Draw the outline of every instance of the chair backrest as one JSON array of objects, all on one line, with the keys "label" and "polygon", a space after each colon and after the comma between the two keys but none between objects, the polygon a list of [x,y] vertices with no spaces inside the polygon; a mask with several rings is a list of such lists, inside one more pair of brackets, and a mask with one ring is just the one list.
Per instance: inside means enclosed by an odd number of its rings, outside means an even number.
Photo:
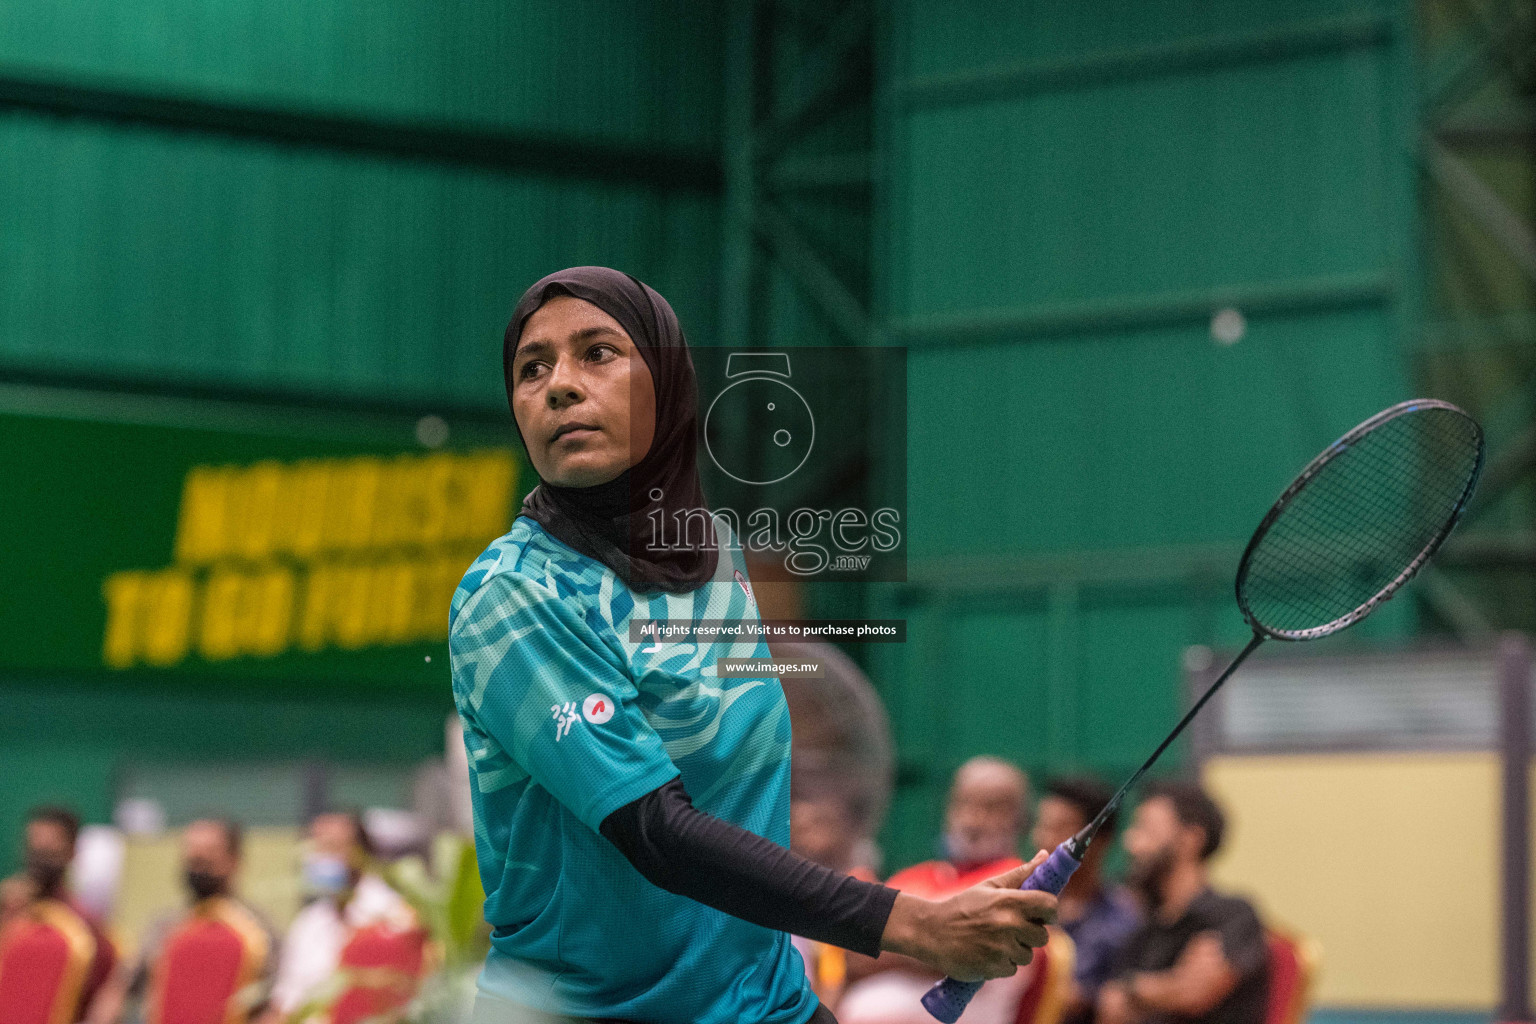
[{"label": "chair backrest", "polygon": [[1318,956],[1316,944],[1310,940],[1272,927],[1266,931],[1269,973],[1269,993],[1265,1024],[1300,1024],[1305,1017],[1317,966]]},{"label": "chair backrest", "polygon": [[389,1019],[401,1012],[415,995],[426,966],[428,933],[421,929],[396,929],[382,924],[357,929],[342,950],[339,969],[346,980],[344,988],[332,1004],[328,1014],[329,1024],[355,1024],[376,1018]]},{"label": "chair backrest", "polygon": [[1060,929],[1051,926],[1047,945],[1035,951],[1031,964],[1032,974],[1022,994],[1015,1020],[1017,1024],[1060,1024],[1066,1008],[1066,1000],[1070,991],[1075,959],[1075,947],[1072,939]]},{"label": "chair backrest", "polygon": [[230,1001],[259,976],[270,954],[270,942],[263,928],[249,913],[230,900],[203,905],[171,931],[156,961],[152,978],[147,1018],[148,1024],[244,1024],[248,1018],[242,1007]]},{"label": "chair backrest", "polygon": [[0,1024],[74,1024],[86,978],[96,955],[96,940],[88,925],[72,910],[58,901],[47,900],[26,909],[0,933]]}]

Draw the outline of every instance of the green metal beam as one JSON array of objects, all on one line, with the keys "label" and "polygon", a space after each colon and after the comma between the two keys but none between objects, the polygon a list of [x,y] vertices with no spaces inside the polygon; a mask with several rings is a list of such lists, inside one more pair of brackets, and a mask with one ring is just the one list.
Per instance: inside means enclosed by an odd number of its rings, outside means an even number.
[{"label": "green metal beam", "polygon": [[[416,394],[401,394],[389,399],[310,388],[273,388],[224,382],[170,381],[156,374],[133,374],[74,366],[0,363],[0,409],[27,408],[45,416],[43,409],[56,399],[62,403],[58,408],[77,410],[68,415],[84,415],[77,403],[96,404],[103,420],[128,422],[160,405],[171,408],[180,403],[282,407],[290,416],[301,410],[313,410],[321,417],[351,414],[392,418],[437,415],[454,422],[473,422],[485,425],[501,424],[510,431],[510,417],[504,399],[480,404]],[[98,396],[116,396],[110,400]]]},{"label": "green metal beam", "polygon": [[1495,630],[1486,615],[1468,595],[1433,564],[1425,567],[1416,582],[1417,594],[1437,615],[1451,627],[1458,640],[1469,646],[1479,646],[1491,640]]},{"label": "green metal beam", "polygon": [[756,205],[756,224],[767,246],[774,254],[782,268],[793,277],[813,303],[851,345],[871,344],[875,335],[863,305],[842,282],[788,217],[771,201],[760,196]]},{"label": "green metal beam", "polygon": [[753,340],[754,258],[754,197],[757,189],[752,144],[760,44],[757,29],[757,11],[754,0],[734,0],[728,7],[724,97],[725,165],[726,181],[722,222],[720,345],[749,346]]},{"label": "green metal beam", "polygon": [[1055,586],[1133,588],[1191,584],[1203,587],[1217,581],[1229,586],[1242,552],[1241,544],[1214,543],[1036,554],[953,556],[909,560],[905,592],[908,603],[926,603],[938,595],[995,596],[1046,595]]},{"label": "green metal beam", "polygon": [[893,335],[911,347],[946,346],[1143,329],[1206,322],[1216,310],[1227,307],[1238,308],[1246,317],[1340,310],[1384,305],[1394,298],[1397,288],[1392,276],[1375,272],[1300,279],[1279,283],[1159,293],[1108,300],[915,317],[893,324]]},{"label": "green metal beam", "polygon": [[1373,16],[1308,21],[1276,30],[1238,35],[1208,37],[979,70],[916,77],[901,85],[900,98],[910,107],[968,104],[1049,91],[1083,88],[1127,80],[1283,60],[1374,46],[1389,40],[1394,32],[1393,19]]},{"label": "green metal beam", "polygon": [[842,68],[856,49],[868,46],[873,11],[868,0],[850,0],[834,16],[832,21],[820,34],[810,51],[804,54],[779,93],[780,102],[772,114],[775,120],[792,120],[796,115],[795,106],[805,106],[837,86]]},{"label": "green metal beam", "polygon": [[763,171],[763,186],[772,192],[829,191],[863,191],[873,187],[873,154],[866,152],[783,156]]},{"label": "green metal beam", "polygon": [[1536,233],[1469,164],[1431,137],[1423,140],[1425,168],[1438,185],[1463,208],[1504,251],[1508,256],[1532,281],[1536,281]]},{"label": "green metal beam", "polygon": [[1530,25],[1527,4],[1517,4],[1504,11],[1505,19],[1503,23],[1482,17],[1470,5],[1466,5],[1473,15],[1470,19],[1478,33],[1477,41],[1457,54],[1452,67],[1433,76],[1424,91],[1426,111],[1450,109],[1473,96],[1501,69],[1508,73],[1519,67],[1519,61],[1528,58]]},{"label": "green metal beam", "polygon": [[1432,127],[1433,135],[1443,142],[1466,146],[1483,146],[1498,147],[1514,145],[1528,145],[1536,133],[1536,110],[1528,106],[1521,109],[1513,109],[1494,114],[1476,114],[1462,113],[1441,120]]},{"label": "green metal beam", "polygon": [[1451,538],[1438,559],[1444,566],[1455,568],[1474,568],[1516,566],[1527,567],[1536,565],[1536,532],[1526,531],[1463,534]]},{"label": "green metal beam", "polygon": [[24,110],[45,115],[229,137],[266,143],[498,171],[712,193],[721,191],[725,176],[715,154],[685,152],[649,146],[508,131],[479,125],[408,121],[158,92],[139,85],[68,80],[28,70],[0,68],[0,109]]}]

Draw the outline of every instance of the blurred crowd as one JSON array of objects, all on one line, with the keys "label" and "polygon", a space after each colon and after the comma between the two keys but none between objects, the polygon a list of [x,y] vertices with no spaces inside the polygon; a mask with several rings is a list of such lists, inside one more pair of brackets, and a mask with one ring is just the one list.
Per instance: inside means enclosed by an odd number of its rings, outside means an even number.
[{"label": "blurred crowd", "polygon": [[[192,821],[179,834],[183,901],[136,937],[115,936],[70,886],[81,823],[66,807],[44,806],[31,811],[24,832],[24,870],[0,882],[0,1005],[16,1007],[29,1000],[40,1009],[34,1018],[0,1009],[0,1019],[98,1023],[343,1024],[404,1019],[445,954],[439,926],[385,869],[359,813],[322,812],[307,823],[298,858],[306,902],[282,933],[240,894],[243,829],[223,817]],[[1273,938],[1248,902],[1214,888],[1207,867],[1226,831],[1222,811],[1207,793],[1188,782],[1160,782],[1145,788],[1122,835],[1112,814],[1062,895],[1051,942],[1013,977],[987,983],[961,1019],[973,1024],[1289,1024],[1275,1013],[1270,981]],[[898,869],[884,881],[895,889],[938,901],[1020,866],[1023,854],[1054,848],[1090,824],[1112,796],[1102,781],[1084,775],[1048,779],[1034,799],[1026,772],[998,757],[976,757],[959,768],[950,787],[935,859]],[[873,959],[797,938],[811,983],[843,1024],[929,1024],[919,998],[939,979],[920,963],[889,953]],[[866,817],[837,790],[797,794],[792,803],[792,842],[797,851],[820,864],[870,880],[880,877]],[[480,892],[473,886],[467,914],[478,919]],[[1106,859],[1124,861],[1120,879],[1106,871]],[[473,874],[473,853],[466,847],[466,873]]]},{"label": "blurred crowd", "polygon": [[299,859],[307,901],[282,934],[239,894],[244,832],[237,822],[216,817],[191,822],[180,833],[180,861],[184,903],[153,923],[137,941],[122,942],[70,887],[69,872],[80,833],[80,820],[67,807],[46,806],[33,809],[24,827],[24,870],[0,882],[0,1020],[101,1024],[144,1021],[148,1024],[296,1024],[302,1020],[335,1024],[397,1018],[416,995],[432,966],[434,944],[419,911],[384,878],[362,816],[355,812],[322,812],[308,823]]},{"label": "blurred crowd", "polygon": [[[1225,826],[1222,810],[1198,785],[1169,781],[1146,786],[1121,840],[1126,869],[1118,882],[1105,872],[1105,861],[1115,846],[1117,815],[1111,815],[1060,898],[1058,920],[1049,944],[1013,977],[986,983],[960,1019],[967,1024],[1281,1024],[1285,1018],[1270,1011],[1270,937],[1249,902],[1213,888],[1207,863],[1221,846]],[[1030,780],[1020,768],[997,757],[976,757],[959,767],[950,789],[936,859],[906,867],[884,880],[887,886],[939,901],[1021,866],[1020,850],[1052,850],[1088,825],[1107,805],[1113,793],[1099,780],[1085,776],[1050,778],[1032,802]],[[887,952],[873,959],[797,938],[812,984],[843,1024],[932,1024],[919,999],[939,978],[921,963]],[[806,796],[792,803],[792,842],[800,853],[832,868],[874,880],[874,865],[860,862],[861,840],[837,799]]]}]

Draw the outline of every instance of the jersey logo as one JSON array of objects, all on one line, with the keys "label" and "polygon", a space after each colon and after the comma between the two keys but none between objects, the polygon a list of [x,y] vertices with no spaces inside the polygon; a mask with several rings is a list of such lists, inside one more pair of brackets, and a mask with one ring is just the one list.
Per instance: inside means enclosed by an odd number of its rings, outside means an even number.
[{"label": "jersey logo", "polygon": [[743,573],[739,570],[734,570],[734,578],[745,594],[749,602],[755,603],[751,587]]},{"label": "jersey logo", "polygon": [[555,738],[557,742],[565,735],[569,733],[571,727],[581,718],[577,712],[575,702],[570,701],[563,704],[552,705],[552,714],[555,724]]},{"label": "jersey logo", "polygon": [[613,717],[614,707],[612,699],[603,694],[594,693],[586,698],[583,703],[582,714],[586,721],[595,725],[600,725],[607,722]]}]

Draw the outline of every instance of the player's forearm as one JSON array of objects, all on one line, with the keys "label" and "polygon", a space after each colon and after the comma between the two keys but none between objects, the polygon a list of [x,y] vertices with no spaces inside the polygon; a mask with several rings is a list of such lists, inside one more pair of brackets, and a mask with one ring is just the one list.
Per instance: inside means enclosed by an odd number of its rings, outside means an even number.
[{"label": "player's forearm", "polygon": [[876,954],[896,897],[895,891],[831,871],[753,833],[694,809],[680,780],[676,780],[611,813],[599,829],[650,882],[749,922],[871,955]]}]

